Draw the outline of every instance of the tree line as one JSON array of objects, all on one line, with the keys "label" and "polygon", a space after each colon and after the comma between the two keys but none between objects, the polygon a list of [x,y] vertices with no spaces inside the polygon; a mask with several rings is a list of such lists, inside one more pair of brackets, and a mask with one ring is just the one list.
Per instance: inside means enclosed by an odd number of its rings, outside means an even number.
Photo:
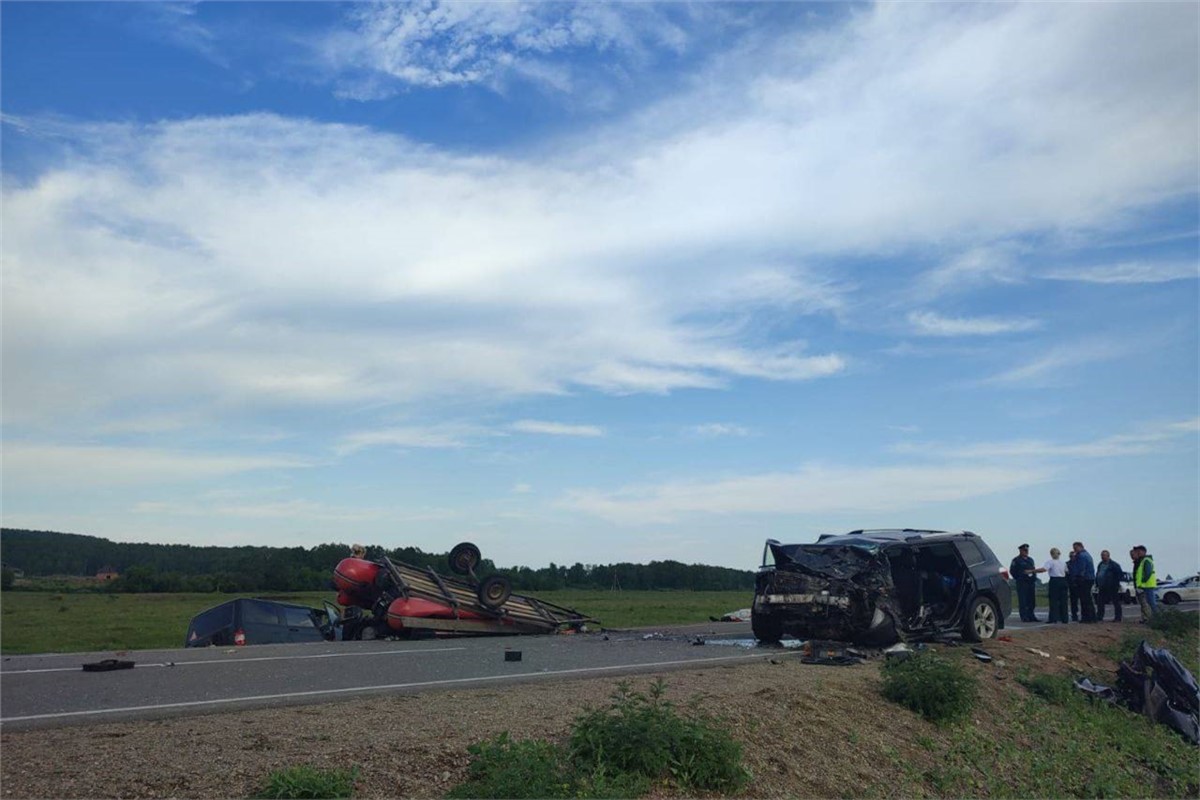
[{"label": "tree line", "polygon": [[[0,529],[0,554],[6,567],[5,588],[11,586],[11,569],[18,568],[27,576],[91,576],[108,567],[120,575],[98,588],[120,592],[212,592],[307,591],[329,589],[333,567],[350,552],[347,543],[328,543],[307,548],[251,546],[227,547],[114,542],[97,536],[5,528]],[[486,557],[477,568],[477,575],[500,574],[509,578],[516,590],[533,592],[565,589],[690,590],[752,590],[754,572],[673,561],[653,561],[648,564],[565,565],[498,567]],[[372,545],[366,549],[368,559],[383,556],[418,567],[448,572],[448,553],[428,553],[416,547],[384,548]]]}]

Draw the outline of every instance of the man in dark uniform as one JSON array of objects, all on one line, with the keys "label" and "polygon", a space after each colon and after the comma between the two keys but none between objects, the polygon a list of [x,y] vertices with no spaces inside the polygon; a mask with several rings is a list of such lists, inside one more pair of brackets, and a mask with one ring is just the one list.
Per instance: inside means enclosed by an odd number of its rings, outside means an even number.
[{"label": "man in dark uniform", "polygon": [[1036,566],[1033,560],[1029,555],[1029,544],[1022,544],[1019,548],[1019,553],[1010,563],[1010,575],[1014,581],[1018,599],[1019,615],[1021,620],[1027,622],[1039,622],[1035,615],[1035,591],[1037,580],[1034,571]]},{"label": "man in dark uniform", "polygon": [[1120,586],[1123,575],[1123,571],[1120,564],[1111,559],[1109,550],[1101,550],[1101,560],[1096,566],[1096,584],[1098,597],[1097,614],[1098,621],[1103,621],[1105,605],[1111,601],[1114,608],[1114,621],[1121,622],[1123,617],[1122,601],[1120,597]]},{"label": "man in dark uniform", "polygon": [[1080,581],[1078,575],[1077,552],[1073,549],[1068,555],[1066,574],[1070,608],[1071,622],[1079,622],[1080,614]]}]

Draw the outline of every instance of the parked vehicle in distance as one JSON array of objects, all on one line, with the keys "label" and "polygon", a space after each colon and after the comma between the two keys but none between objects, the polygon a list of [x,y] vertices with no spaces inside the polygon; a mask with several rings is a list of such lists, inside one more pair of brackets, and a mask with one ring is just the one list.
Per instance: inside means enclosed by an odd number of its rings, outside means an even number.
[{"label": "parked vehicle in distance", "polygon": [[256,645],[260,644],[335,640],[340,622],[340,610],[328,602],[321,609],[301,605],[255,598],[241,598],[222,603],[198,614],[191,620],[185,639],[185,647]]},{"label": "parked vehicle in distance", "polygon": [[776,642],[786,635],[806,639],[847,640],[870,645],[886,644],[905,639],[920,639],[954,630],[972,642],[995,637],[1004,626],[1012,604],[1007,571],[976,533],[904,529],[855,530],[841,535],[823,535],[813,544],[785,544],[768,539],[758,573],[751,620],[754,634],[761,642]]},{"label": "parked vehicle in distance", "polygon": [[1200,600],[1200,574],[1175,581],[1162,582],[1158,584],[1159,596],[1161,602],[1167,605],[1174,605],[1184,601],[1191,601]]}]

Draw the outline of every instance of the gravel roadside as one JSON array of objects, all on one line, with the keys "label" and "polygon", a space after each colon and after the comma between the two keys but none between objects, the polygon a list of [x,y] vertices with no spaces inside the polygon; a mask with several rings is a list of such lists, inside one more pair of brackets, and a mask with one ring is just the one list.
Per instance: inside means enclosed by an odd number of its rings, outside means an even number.
[{"label": "gravel roadside", "polygon": [[[575,717],[586,707],[606,705],[617,681],[611,678],[590,678],[545,684],[370,698],[320,705],[214,714],[147,722],[124,722],[0,734],[0,792],[4,798],[190,798],[243,797],[255,793],[272,770],[303,764],[360,768],[355,797],[437,797],[465,777],[468,745],[507,730],[515,737],[565,738]],[[668,697],[683,703],[700,694],[704,708],[725,718],[730,731],[745,745],[746,763],[754,776],[746,794],[752,797],[890,795],[898,763],[919,765],[931,755],[917,740],[940,734],[928,723],[879,699],[879,662],[850,667],[803,665],[796,653],[783,653],[768,662],[664,673]],[[1003,694],[1014,690],[1013,671],[1025,663],[1041,670],[1112,669],[1097,653],[1120,636],[1119,626],[1099,625],[1026,631],[1014,642],[990,642],[987,646],[1006,666],[974,664],[990,685],[991,702],[1003,702]],[[656,675],[631,677],[634,688],[647,689]],[[1029,645],[1053,652],[1049,660],[1025,650]]]}]

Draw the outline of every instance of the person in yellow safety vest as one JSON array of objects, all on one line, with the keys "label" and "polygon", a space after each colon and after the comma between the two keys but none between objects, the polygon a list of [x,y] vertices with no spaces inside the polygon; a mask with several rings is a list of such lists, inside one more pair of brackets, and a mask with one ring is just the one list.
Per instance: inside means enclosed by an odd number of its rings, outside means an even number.
[{"label": "person in yellow safety vest", "polygon": [[1134,550],[1137,559],[1134,571],[1134,579],[1135,589],[1140,605],[1143,622],[1148,622],[1157,610],[1157,580],[1152,556],[1147,553],[1147,548],[1143,545],[1137,545]]}]

